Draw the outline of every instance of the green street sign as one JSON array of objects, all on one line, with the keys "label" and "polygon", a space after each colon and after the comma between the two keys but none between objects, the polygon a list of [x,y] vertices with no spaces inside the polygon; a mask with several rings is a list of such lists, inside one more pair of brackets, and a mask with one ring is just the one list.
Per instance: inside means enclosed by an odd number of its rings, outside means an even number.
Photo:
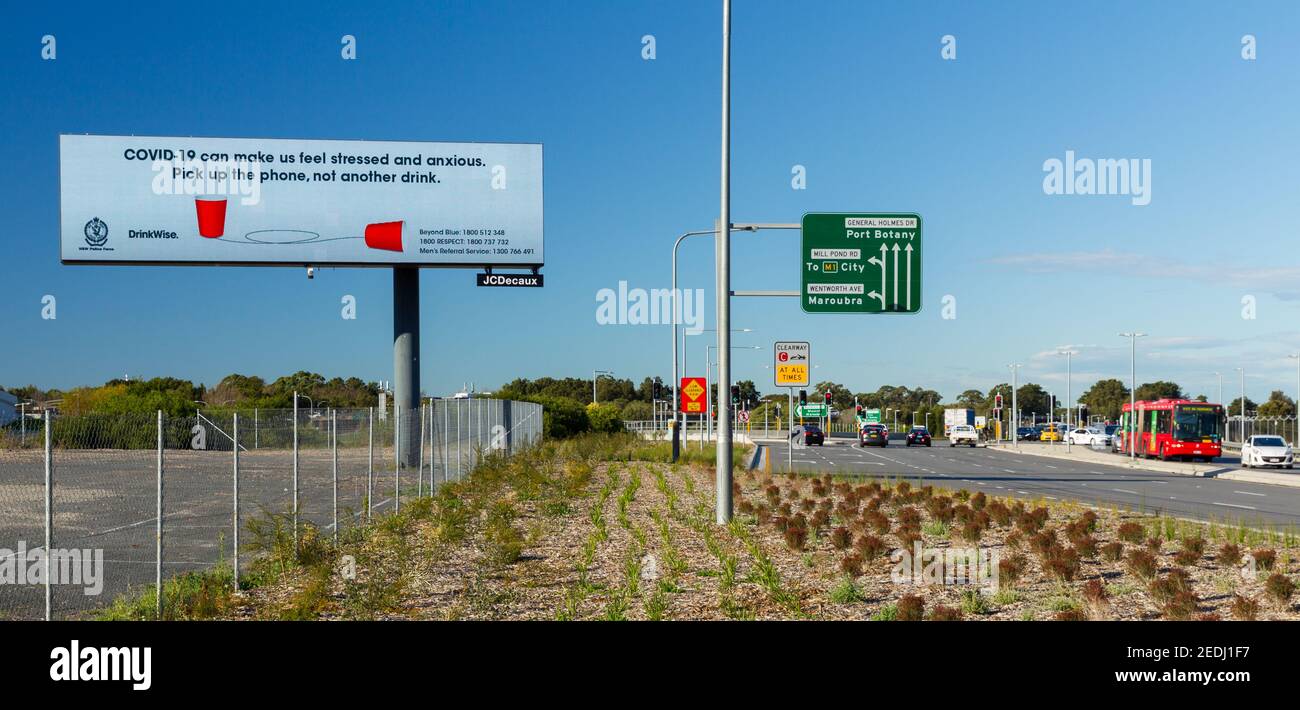
[{"label": "green street sign", "polygon": [[827,408],[825,404],[809,404],[805,405],[801,405],[796,408],[796,416],[803,418],[818,418],[826,416],[827,412]]},{"label": "green street sign", "polygon": [[800,303],[806,313],[916,313],[921,310],[922,300],[921,272],[922,219],[915,213],[807,213],[802,219],[801,274]]},{"label": "green street sign", "polygon": [[881,423],[881,409],[868,409],[864,411],[864,418],[866,423]]}]

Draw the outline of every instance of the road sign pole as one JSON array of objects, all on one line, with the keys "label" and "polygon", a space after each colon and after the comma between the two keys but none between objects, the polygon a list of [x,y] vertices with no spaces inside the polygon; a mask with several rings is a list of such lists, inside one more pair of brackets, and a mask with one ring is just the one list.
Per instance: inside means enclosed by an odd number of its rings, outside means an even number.
[{"label": "road sign pole", "polygon": [[731,408],[729,398],[722,395],[729,390],[731,381],[730,310],[730,66],[731,40],[731,0],[723,0],[722,37],[722,70],[721,111],[722,115],[720,197],[720,217],[716,241],[717,283],[717,322],[719,357],[718,391],[719,433],[716,450],[715,495],[715,522],[720,525],[728,523],[732,516],[732,485]]},{"label": "road sign pole", "polygon": [[793,472],[792,457],[792,449],[794,418],[794,407],[793,403],[794,389],[792,386],[788,391],[788,411],[789,423],[787,431],[787,472]]}]

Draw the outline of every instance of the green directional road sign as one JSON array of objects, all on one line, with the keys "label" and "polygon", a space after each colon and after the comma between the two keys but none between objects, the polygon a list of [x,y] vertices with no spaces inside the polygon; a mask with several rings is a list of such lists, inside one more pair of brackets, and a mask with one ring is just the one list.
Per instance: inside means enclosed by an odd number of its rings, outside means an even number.
[{"label": "green directional road sign", "polygon": [[922,303],[921,267],[922,258],[922,221],[919,215],[911,213],[808,213],[802,218],[801,277],[800,300],[804,311],[810,313],[915,313],[920,311]]},{"label": "green directional road sign", "polygon": [[803,418],[818,418],[826,416],[827,412],[827,408],[825,404],[808,404],[796,407],[796,416]]}]

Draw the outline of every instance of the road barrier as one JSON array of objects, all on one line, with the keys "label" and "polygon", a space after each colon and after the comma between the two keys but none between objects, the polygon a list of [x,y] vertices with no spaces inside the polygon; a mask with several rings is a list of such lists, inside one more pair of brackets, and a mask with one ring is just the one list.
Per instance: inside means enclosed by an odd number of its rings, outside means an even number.
[{"label": "road barrier", "polygon": [[[496,399],[429,400],[412,410],[298,408],[294,410],[200,411],[198,416],[169,417],[160,412],[144,414],[53,416],[26,422],[16,437],[13,424],[0,429],[0,619],[78,618],[110,604],[118,595],[143,593],[178,574],[228,565],[238,574],[250,560],[240,554],[240,535],[251,519],[270,512],[292,519],[295,535],[310,525],[326,536],[400,507],[404,500],[432,494],[440,484],[464,478],[488,452],[513,453],[540,441],[544,427],[540,404]],[[397,455],[409,438],[419,448],[415,464],[398,466]]]}]

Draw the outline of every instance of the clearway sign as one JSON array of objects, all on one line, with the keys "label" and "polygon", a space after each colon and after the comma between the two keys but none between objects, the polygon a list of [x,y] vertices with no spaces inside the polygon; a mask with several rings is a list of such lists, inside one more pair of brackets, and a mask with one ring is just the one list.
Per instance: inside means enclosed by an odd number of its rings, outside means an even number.
[{"label": "clearway sign", "polygon": [[779,387],[807,387],[810,383],[810,344],[806,342],[798,342],[785,341],[774,343],[774,384]]}]

